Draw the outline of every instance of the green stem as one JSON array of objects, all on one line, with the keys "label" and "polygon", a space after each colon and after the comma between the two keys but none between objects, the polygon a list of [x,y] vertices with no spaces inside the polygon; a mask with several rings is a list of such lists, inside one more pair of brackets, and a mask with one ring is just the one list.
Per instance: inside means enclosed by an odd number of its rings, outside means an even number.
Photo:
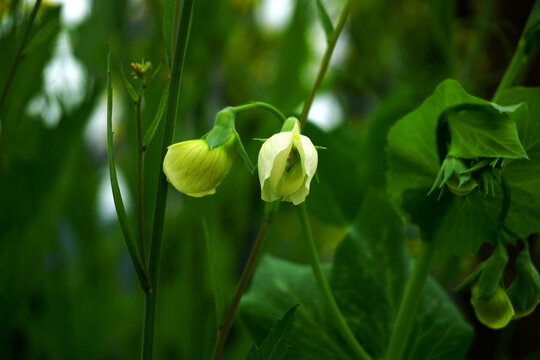
[{"label": "green stem", "polygon": [[533,52],[534,47],[538,45],[538,41],[536,37],[532,36],[528,36],[533,27],[538,25],[534,24],[537,20],[536,15],[540,10],[540,0],[536,0],[531,11],[511,61],[493,97],[493,101],[497,100],[503,91],[512,85],[521,71],[527,66]]},{"label": "green stem", "polygon": [[37,0],[35,3],[29,18],[28,22],[24,31],[23,36],[15,57],[14,61],[12,65],[6,82],[0,96],[0,110],[3,106],[9,89],[13,80],[18,67],[22,58],[22,54],[26,45],[27,41],[38,11],[41,4],[42,0]]},{"label": "green stem", "polygon": [[145,87],[141,86],[138,99],[135,105],[136,115],[137,137],[138,148],[137,155],[137,175],[138,183],[137,189],[138,211],[138,236],[141,256],[144,267],[147,268],[146,249],[144,237],[144,163],[144,156],[145,150],[143,142],[142,125],[142,118],[141,105]]},{"label": "green stem", "polygon": [[[142,360],[150,360],[153,358],[156,306],[158,290],[162,240],[168,185],[166,178],[160,166],[159,168],[158,179],[158,186],[154,211],[154,221],[152,235],[152,240],[149,258],[149,273],[152,285],[152,292],[147,294],[145,304],[145,317],[143,331]],[[187,49],[192,18],[194,0],[184,0],[182,4],[182,8],[178,27],[174,54],[171,65],[171,73],[169,85],[169,95],[167,101],[167,106],[166,115],[164,121],[164,127],[161,158],[160,165],[163,161],[168,147],[172,142],[179,95],[184,61]]]},{"label": "green stem", "polygon": [[300,117],[300,123],[302,130],[305,126],[308,115],[316,93],[321,84],[326,72],[337,41],[346,21],[347,18],[350,11],[351,4],[351,0],[346,0],[345,4],[340,14],[337,24],[331,37],[328,41],[327,47],[323,56],[315,82],[311,91],[304,105],[302,113]]},{"label": "green stem", "polygon": [[[272,223],[272,216],[266,216],[260,228],[256,239],[251,251],[247,262],[243,271],[231,304],[227,312],[224,320],[218,331],[218,336],[213,351],[212,360],[216,360],[220,359],[230,330],[232,326],[241,298],[250,280],[254,270],[257,259],[268,229]],[[279,202],[275,202],[274,206],[279,206]]]},{"label": "green stem", "polygon": [[499,84],[493,97],[493,100],[496,101],[503,91],[512,85],[517,76],[522,68],[527,64],[528,60],[528,56],[525,55],[525,41],[522,37],[518,44],[518,46],[506,71],[500,83]]},{"label": "green stem", "polygon": [[386,360],[401,360],[406,347],[409,336],[415,322],[414,320],[419,306],[424,293],[424,288],[429,275],[433,259],[434,249],[434,245],[430,242],[423,242],[419,254],[415,262],[413,270],[406,287],[404,295],[402,299],[397,317],[390,340]]},{"label": "green stem", "polygon": [[235,111],[238,112],[255,108],[258,108],[266,110],[272,113],[277,117],[283,122],[287,119],[286,118],[278,109],[271,105],[267,103],[261,102],[251,102],[253,103],[237,106],[231,108]]},{"label": "green stem", "polygon": [[322,270],[316,247],[313,239],[306,208],[305,203],[301,203],[297,208],[308,250],[312,269],[319,291],[327,305],[334,322],[342,336],[354,352],[358,359],[367,360],[373,359],[358,342],[343,316],[336,302],[329,285]]}]

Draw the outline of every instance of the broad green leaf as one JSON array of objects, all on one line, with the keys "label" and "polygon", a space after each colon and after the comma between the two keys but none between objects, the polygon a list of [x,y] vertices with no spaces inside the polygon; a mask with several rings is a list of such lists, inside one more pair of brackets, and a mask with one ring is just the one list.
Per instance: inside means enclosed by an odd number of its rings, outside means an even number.
[{"label": "broad green leaf", "polygon": [[121,192],[119,187],[114,158],[112,120],[112,108],[113,104],[112,97],[112,86],[110,60],[110,51],[107,46],[107,80],[108,84],[107,89],[107,141],[108,163],[111,184],[114,202],[118,218],[130,256],[142,288],[146,290],[150,288],[150,281],[146,272],[139,254],[139,251],[134,238],[131,232],[127,215],[122,198]]},{"label": "broad green leaf", "polygon": [[295,312],[298,306],[297,304],[284,315],[282,319],[278,319],[277,323],[270,329],[261,346],[253,345],[246,359],[247,360],[282,360],[290,347],[288,340],[292,329]]},{"label": "broad green leaf", "polygon": [[[337,302],[352,330],[360,342],[376,360],[384,356],[412,262],[404,247],[403,225],[399,216],[382,196],[368,191],[357,222],[351,229],[350,233],[337,248],[330,276],[330,284]],[[298,303],[297,317],[290,338],[292,348],[284,359],[346,359],[354,357],[344,352],[346,348],[326,314],[309,267],[267,257],[262,262],[256,273],[252,287],[243,299],[242,310],[248,327],[257,339],[272,323],[274,318],[287,309],[291,304]],[[409,360],[444,359],[453,360],[462,359],[472,338],[472,331],[445,293],[433,279],[429,279],[404,358]]]},{"label": "broad green leaf", "polygon": [[[338,303],[356,336],[365,347],[376,359],[384,356],[412,263],[405,250],[402,220],[385,199],[376,193],[370,192],[366,196],[358,220],[336,252],[332,270],[331,283]],[[453,360],[462,359],[472,338],[472,329],[464,320],[443,290],[434,280],[429,278],[404,358],[411,360],[444,359]]]},{"label": "broad green leaf", "polygon": [[528,113],[516,119],[516,124],[520,139],[530,159],[516,159],[508,160],[502,170],[503,176],[511,188],[511,200],[510,209],[505,222],[506,226],[519,236],[524,237],[532,233],[540,231],[540,113],[540,88],[530,88],[519,87],[509,89],[501,93],[498,101],[504,105],[520,102],[526,102],[528,109]]},{"label": "broad green leaf", "polygon": [[[436,178],[440,165],[436,141],[436,131],[438,119],[446,109],[463,104],[477,104],[482,107],[487,106],[504,109],[486,101],[467,94],[455,80],[446,80],[437,87],[433,95],[427,98],[422,105],[398,121],[389,133],[387,151],[388,160],[387,183],[390,196],[410,217],[411,221],[420,226],[424,240],[438,242],[438,246],[455,253],[468,252],[475,253],[483,242],[494,243],[498,216],[502,203],[502,191],[495,186],[495,196],[481,196],[476,189],[463,198],[446,191],[438,201],[436,196],[426,196]],[[534,150],[525,139],[523,122],[530,118],[525,111],[528,106],[522,105],[508,113],[515,125],[525,151],[532,159],[506,159],[503,168],[503,176],[517,193],[512,199],[511,207],[506,224],[521,234],[539,227],[539,220],[525,212],[535,208],[535,203],[521,196],[518,184],[531,182],[529,175],[516,179],[515,173],[510,169],[517,164],[534,164]],[[528,101],[524,98],[515,96],[500,103],[509,106]],[[514,220],[522,225],[526,222],[527,228],[520,229],[511,225]],[[533,188],[525,185],[527,192],[534,197]],[[532,169],[526,167],[528,175]],[[526,221],[520,221],[522,216]]]},{"label": "broad green leaf", "polygon": [[468,159],[485,157],[498,158],[528,158],[519,140],[515,123],[509,114],[519,111],[527,110],[523,106],[505,107],[496,107],[492,105],[470,104],[461,104],[445,110],[441,116],[446,119],[449,129],[451,140],[447,154],[457,158]]},{"label": "broad green leaf", "polygon": [[318,15],[322,26],[325,33],[327,42],[329,41],[333,34],[334,30],[334,28],[331,20],[322,1],[323,0],[316,0],[317,10]]},{"label": "broad green leaf", "polygon": [[[306,265],[297,264],[269,256],[264,256],[254,276],[250,291],[242,298],[241,311],[244,320],[256,342],[260,343],[265,336],[267,331],[282,314],[293,306],[299,304],[295,317],[295,321],[290,337],[290,342],[292,346],[283,359],[298,360],[333,359],[338,360],[354,359],[346,351],[347,345],[337,336],[337,332],[328,319],[310,267]],[[328,266],[323,269],[328,270]]]}]

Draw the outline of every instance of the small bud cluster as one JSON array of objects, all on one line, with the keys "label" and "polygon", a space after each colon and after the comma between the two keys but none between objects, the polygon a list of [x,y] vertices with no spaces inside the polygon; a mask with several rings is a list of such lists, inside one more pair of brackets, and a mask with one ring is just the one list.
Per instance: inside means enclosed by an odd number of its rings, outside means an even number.
[{"label": "small bud cluster", "polygon": [[143,78],[143,77],[151,72],[153,68],[151,63],[150,61],[146,61],[146,63],[143,58],[141,62],[142,63],[133,63],[133,61],[130,65],[132,71],[131,73],[134,79],[134,80],[138,80]]}]

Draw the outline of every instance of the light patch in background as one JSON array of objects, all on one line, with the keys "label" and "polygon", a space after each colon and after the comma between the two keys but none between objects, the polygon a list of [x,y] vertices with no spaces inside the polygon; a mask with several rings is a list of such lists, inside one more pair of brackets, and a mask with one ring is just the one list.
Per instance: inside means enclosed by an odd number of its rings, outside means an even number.
[{"label": "light patch in background", "polygon": [[[114,201],[112,194],[112,190],[108,168],[106,167],[102,172],[98,192],[97,205],[98,215],[101,222],[107,224],[117,222],[117,216]],[[131,198],[130,198],[126,180],[122,172],[117,168],[117,172],[118,182],[124,205],[128,214],[131,208]]]},{"label": "light patch in background", "polygon": [[47,127],[55,127],[58,123],[62,115],[62,107],[68,112],[74,109],[82,103],[85,95],[85,88],[87,80],[87,75],[83,65],[74,57],[69,37],[67,33],[63,30],[58,38],[54,55],[50,62],[46,66],[43,73],[44,81],[44,87],[43,91],[31,100],[26,112],[32,116],[40,116]]},{"label": "light patch in background", "polygon": [[337,98],[333,95],[329,93],[323,93],[316,96],[314,100],[308,116],[309,122],[313,123],[325,131],[328,132],[334,129],[343,123],[343,110]]},{"label": "light patch in background", "polygon": [[[61,15],[61,20],[64,25],[72,27],[76,26],[86,19],[90,15],[91,5],[90,0],[48,0],[48,4],[60,5],[62,6]],[[25,2],[28,7],[33,6],[36,0],[26,0]]]},{"label": "light patch in background", "polygon": [[[90,116],[87,126],[86,125],[84,136],[87,147],[90,151],[98,156],[103,155],[107,153],[107,103],[106,90],[100,97],[100,99]],[[118,132],[124,111],[122,104],[123,103],[113,96],[113,114],[112,119],[113,133],[118,134]]]},{"label": "light patch in background", "polygon": [[291,19],[294,5],[294,0],[262,0],[256,10],[257,12],[257,19],[262,29],[267,32],[272,33],[278,32],[284,29],[289,23]]}]

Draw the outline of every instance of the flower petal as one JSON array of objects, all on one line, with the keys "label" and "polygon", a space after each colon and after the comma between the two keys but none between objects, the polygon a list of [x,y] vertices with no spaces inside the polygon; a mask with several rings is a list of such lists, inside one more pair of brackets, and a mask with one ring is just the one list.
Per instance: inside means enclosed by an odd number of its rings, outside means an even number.
[{"label": "flower petal", "polygon": [[[285,169],[287,163],[287,159],[292,148],[292,132],[282,132],[274,135],[263,144],[259,153],[258,162],[258,168],[259,178],[261,185],[262,196],[269,198],[276,196],[276,190]],[[266,201],[272,201],[277,200],[266,200],[262,199]],[[270,196],[272,194],[275,196]]]}]

